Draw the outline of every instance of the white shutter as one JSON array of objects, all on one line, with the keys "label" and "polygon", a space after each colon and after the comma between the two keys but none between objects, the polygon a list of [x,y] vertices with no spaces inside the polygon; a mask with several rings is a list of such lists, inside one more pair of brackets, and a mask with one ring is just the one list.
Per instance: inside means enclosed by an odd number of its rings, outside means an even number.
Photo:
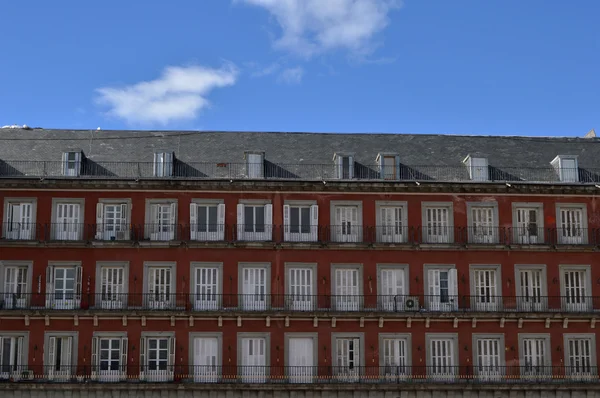
[{"label": "white shutter", "polygon": [[169,219],[170,224],[169,231],[170,231],[170,235],[169,239],[171,240],[175,239],[176,224],[177,216],[177,204],[178,203],[174,202],[170,204],[170,221]]},{"label": "white shutter", "polygon": [[63,339],[63,346],[64,360],[62,366],[64,363],[64,366],[70,375],[72,372],[71,368],[72,360],[72,349],[73,339],[72,337],[68,337]]},{"label": "white shutter", "polygon": [[91,372],[93,378],[95,376],[99,366],[98,361],[99,340],[97,336],[92,338],[91,359]]},{"label": "white shutter", "polygon": [[244,204],[238,204],[237,207],[237,240],[243,240],[244,238]]},{"label": "white shutter", "polygon": [[48,361],[50,366],[50,370],[54,369],[55,367],[55,359],[56,341],[56,337],[50,337],[48,343],[49,343],[48,352]]},{"label": "white shutter", "polygon": [[352,207],[350,208],[351,216],[351,236],[352,242],[360,242],[362,239],[362,226],[358,224],[358,208],[356,207]]},{"label": "white shutter", "polygon": [[[440,289],[440,281],[439,270],[430,270],[432,269],[428,270],[428,292],[429,296],[435,296],[439,295]],[[432,299],[431,297],[429,298]]]},{"label": "white shutter", "polygon": [[448,289],[451,302],[454,302],[456,306],[458,303],[458,291],[457,274],[457,270],[454,268],[452,268],[448,270]]},{"label": "white shutter", "polygon": [[338,179],[342,179],[343,175],[343,157],[341,156],[337,156],[335,160],[335,178]]},{"label": "white shutter", "polygon": [[190,239],[193,240],[197,239],[197,233],[198,229],[197,222],[197,204],[195,203],[190,203]]},{"label": "white shutter", "polygon": [[317,241],[318,239],[318,230],[319,226],[318,221],[318,205],[311,205],[310,209],[310,213],[311,237],[311,241]]},{"label": "white shutter", "polygon": [[384,156],[380,154],[378,158],[379,159],[379,163],[380,179],[384,180],[386,179],[385,164],[385,158]]},{"label": "white shutter", "polygon": [[125,375],[127,374],[128,346],[128,341],[127,337],[123,337],[122,339],[121,337],[121,358],[120,363],[123,374]]},{"label": "white shutter", "polygon": [[68,152],[63,152],[62,157],[62,161],[63,175],[67,176],[69,175],[68,164]]},{"label": "white shutter", "polygon": [[264,207],[264,215],[265,231],[266,237],[265,235],[265,240],[272,240],[272,204],[266,204]]},{"label": "white shutter", "polygon": [[79,265],[75,267],[75,300],[81,300],[82,290],[82,266]]},{"label": "white shutter", "polygon": [[217,205],[217,221],[218,239],[220,240],[224,240],[225,238],[225,205],[226,204],[222,203]]},{"label": "white shutter", "polygon": [[173,153],[169,152],[164,154],[164,176],[169,177],[173,176]]},{"label": "white shutter", "polygon": [[100,240],[103,239],[103,229],[104,231],[103,222],[103,215],[104,207],[103,203],[98,202],[96,208],[96,239]]},{"label": "white shutter", "polygon": [[349,166],[348,175],[349,179],[353,179],[354,177],[354,169],[353,156],[348,156],[349,162]]},{"label": "white shutter", "polygon": [[52,296],[54,292],[54,266],[51,265],[47,267],[46,274],[46,301],[52,301]]},{"label": "white shutter", "polygon": [[[22,365],[27,362],[27,358],[23,358],[23,347],[24,339],[21,335],[21,337],[16,338],[17,348],[16,367],[20,370]],[[0,357],[1,359],[1,355],[0,353]]]},{"label": "white shutter", "polygon": [[143,337],[140,340],[140,351],[139,349],[140,355],[140,375],[143,376],[143,374],[147,366],[146,361],[146,347],[145,349],[146,343],[146,339],[147,338]]},{"label": "white shutter", "polygon": [[284,205],[283,208],[283,214],[284,234],[284,241],[289,241],[290,239],[290,206],[288,205]]},{"label": "white shutter", "polygon": [[176,348],[175,341],[175,337],[171,337],[169,340],[169,358],[168,363],[169,369],[167,370],[171,373],[175,372],[174,371],[175,361],[175,354]]}]

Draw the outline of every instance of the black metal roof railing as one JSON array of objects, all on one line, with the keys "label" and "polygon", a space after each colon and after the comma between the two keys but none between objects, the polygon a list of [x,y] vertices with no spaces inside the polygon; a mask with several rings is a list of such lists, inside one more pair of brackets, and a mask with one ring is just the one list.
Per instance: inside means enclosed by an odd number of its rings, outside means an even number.
[{"label": "black metal roof railing", "polygon": [[600,182],[600,169],[589,169],[581,168],[569,170],[563,169],[563,177],[570,181],[562,181],[558,172],[551,166],[537,168],[488,166],[487,173],[479,171],[477,179],[472,179],[467,166],[433,165],[401,165],[390,172],[389,168],[382,172],[379,165],[365,165],[355,162],[352,170],[341,170],[338,166],[331,164],[314,164],[292,163],[278,164],[267,161],[259,165],[226,162],[220,163],[175,161],[171,167],[163,167],[158,170],[153,162],[108,162],[85,159],[80,162],[67,164],[61,161],[0,160],[0,178],[20,178],[25,177],[42,178],[105,179],[189,179],[193,180],[212,179],[246,179],[326,181],[333,180],[461,182],[511,182],[534,183],[568,183],[575,184]]}]

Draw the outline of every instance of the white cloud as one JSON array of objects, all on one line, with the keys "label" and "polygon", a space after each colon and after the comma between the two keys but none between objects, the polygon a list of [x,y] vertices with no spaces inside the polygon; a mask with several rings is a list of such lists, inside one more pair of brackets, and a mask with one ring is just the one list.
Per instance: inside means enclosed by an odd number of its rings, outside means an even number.
[{"label": "white cloud", "polygon": [[288,68],[283,70],[278,76],[277,81],[281,83],[290,84],[299,84],[303,77],[304,73],[304,69],[301,67],[297,67],[293,68]]},{"label": "white cloud", "polygon": [[308,57],[328,50],[339,49],[346,49],[355,54],[363,55],[371,52],[374,46],[372,42],[373,36],[385,28],[389,22],[388,14],[392,10],[401,6],[401,0],[240,0],[249,4],[265,8],[274,16],[282,31],[281,37],[276,40],[274,44],[276,48],[293,52]]},{"label": "white cloud", "polygon": [[132,85],[121,87],[106,87],[97,89],[99,103],[109,107],[109,114],[125,120],[131,123],[158,123],[164,125],[172,121],[187,120],[195,118],[201,110],[210,104],[206,96],[214,89],[234,85],[237,79],[238,69],[232,64],[228,64],[219,69],[214,69],[201,66],[177,67],[172,66],[165,69],[160,77],[154,80],[140,82]]},{"label": "white cloud", "polygon": [[252,73],[251,77],[262,77],[266,76],[271,75],[279,70],[281,66],[280,65],[279,63],[274,63],[267,66]]}]

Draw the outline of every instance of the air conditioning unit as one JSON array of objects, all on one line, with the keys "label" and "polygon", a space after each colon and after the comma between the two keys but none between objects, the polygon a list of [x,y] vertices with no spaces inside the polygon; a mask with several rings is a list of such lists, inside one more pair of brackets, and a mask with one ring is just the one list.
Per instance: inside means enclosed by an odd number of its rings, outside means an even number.
[{"label": "air conditioning unit", "polygon": [[407,311],[417,311],[420,309],[418,297],[414,296],[408,296],[406,297],[405,297],[403,302],[404,310]]}]

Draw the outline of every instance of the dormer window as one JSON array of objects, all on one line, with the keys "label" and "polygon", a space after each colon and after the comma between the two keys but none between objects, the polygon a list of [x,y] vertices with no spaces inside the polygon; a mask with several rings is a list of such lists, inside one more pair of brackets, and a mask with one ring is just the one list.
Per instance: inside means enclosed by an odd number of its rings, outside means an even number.
[{"label": "dormer window", "polygon": [[399,180],[400,178],[399,155],[394,153],[379,153],[376,159],[376,161],[379,167],[381,179],[386,180]]},{"label": "dormer window", "polygon": [[172,152],[158,152],[154,154],[154,177],[169,177],[173,175],[173,159],[174,157]]},{"label": "dormer window", "polygon": [[571,155],[558,155],[551,162],[551,164],[557,172],[559,176],[559,180],[562,182],[579,182],[579,177],[577,156]]},{"label": "dormer window", "polygon": [[479,156],[473,155],[468,155],[463,161],[466,165],[468,169],[469,174],[469,178],[473,181],[489,181],[488,161],[486,157]]},{"label": "dormer window", "polygon": [[245,156],[246,160],[247,172],[247,178],[264,178],[264,152],[246,152]]},{"label": "dormer window", "polygon": [[344,153],[334,153],[335,174],[335,178],[340,179],[352,179],[354,172],[354,162],[352,154]]},{"label": "dormer window", "polygon": [[72,152],[64,152],[62,157],[63,169],[63,176],[79,176],[81,169],[81,152],[74,151]]}]

